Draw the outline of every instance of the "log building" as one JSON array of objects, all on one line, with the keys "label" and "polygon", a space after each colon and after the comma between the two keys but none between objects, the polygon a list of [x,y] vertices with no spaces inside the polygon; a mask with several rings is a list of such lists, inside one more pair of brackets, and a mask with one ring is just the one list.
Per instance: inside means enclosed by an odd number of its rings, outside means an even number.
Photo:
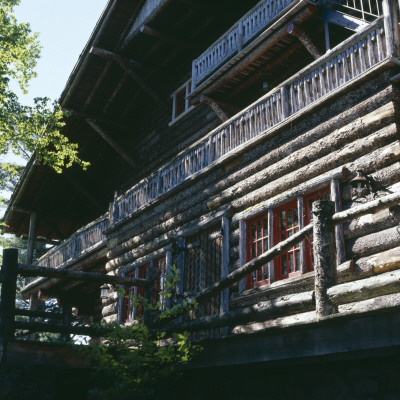
[{"label": "log building", "polygon": [[[278,399],[273,382],[282,374],[298,383],[307,375],[302,364],[334,386],[325,372],[334,372],[348,390],[342,375],[353,368],[364,372],[363,379],[377,366],[393,362],[400,349],[400,288],[400,207],[395,205],[352,219],[351,209],[400,192],[399,93],[399,3],[394,0],[261,0],[234,1],[223,0],[110,0],[78,61],[59,100],[63,108],[71,112],[62,133],[79,144],[81,157],[92,164],[88,171],[72,168],[59,175],[31,158],[5,214],[8,232],[29,237],[31,256],[34,240],[56,244],[35,262],[42,267],[90,271],[145,279],[150,267],[157,272],[154,299],[162,289],[166,272],[174,264],[182,274],[174,301],[195,295],[258,258],[314,221],[312,205],[317,200],[332,200],[336,215],[348,213],[350,220],[341,218],[334,231],[334,272],[325,293],[329,303],[322,313],[315,311],[319,301],[312,236],[306,238],[275,258],[263,263],[230,285],[201,302],[198,309],[175,325],[192,330],[194,339],[206,336],[205,350],[193,364],[195,374],[212,374],[235,390],[225,392],[227,398],[261,398],[266,392]],[[117,294],[118,285],[109,286],[109,298],[100,300],[100,284],[52,278],[28,280],[22,292],[34,300],[38,291],[77,308],[81,315],[93,315],[98,319],[126,322],[142,314]],[[375,370],[373,388],[361,384],[348,396],[331,398],[397,398],[373,397],[385,385],[385,375]],[[243,377],[248,397],[240,397],[236,377]],[[302,386],[298,390],[309,397],[312,389]],[[141,293],[138,287],[126,287],[126,292]],[[251,384],[257,377],[268,385]],[[290,398],[307,398],[292,393]]]}]

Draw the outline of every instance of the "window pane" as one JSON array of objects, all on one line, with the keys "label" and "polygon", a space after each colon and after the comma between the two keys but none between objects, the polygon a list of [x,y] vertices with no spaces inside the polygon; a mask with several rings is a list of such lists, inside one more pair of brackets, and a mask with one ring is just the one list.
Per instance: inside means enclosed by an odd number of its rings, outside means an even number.
[{"label": "window pane", "polygon": [[268,265],[265,265],[264,268],[264,279],[269,279],[269,274]]},{"label": "window pane", "polygon": [[256,245],[254,242],[252,245],[252,250],[251,259],[255,258],[257,256],[256,253]]},{"label": "window pane", "polygon": [[284,210],[281,214],[281,232],[286,231],[286,213]]},{"label": "window pane", "polygon": [[268,221],[269,220],[265,219],[263,221],[263,236],[266,237],[268,236]]},{"label": "window pane", "polygon": [[300,269],[300,251],[296,251],[295,253],[296,259],[296,271],[299,271]]},{"label": "window pane", "polygon": [[255,241],[256,239],[256,224],[252,224],[251,227],[251,237],[252,241]]},{"label": "window pane", "polygon": [[263,253],[262,248],[262,241],[258,241],[257,244],[257,256],[258,256]]},{"label": "window pane", "polygon": [[287,211],[287,228],[289,229],[293,227],[293,211],[294,210],[290,209],[288,210]]},{"label": "window pane", "polygon": [[282,264],[282,270],[281,272],[283,276],[287,275],[287,255],[285,254],[281,256]]},{"label": "window pane", "polygon": [[264,239],[264,251],[263,249],[264,252],[268,250],[269,246],[268,248],[268,239]]},{"label": "window pane", "polygon": [[287,255],[289,255],[289,273],[290,273],[294,272],[295,268],[294,263],[294,256],[293,252],[291,252]]},{"label": "window pane", "polygon": [[260,239],[262,236],[262,221],[260,220],[261,221],[257,221],[257,239]]},{"label": "window pane", "polygon": [[298,214],[298,210],[296,206],[293,210],[294,212],[294,226],[298,226],[299,224]]}]

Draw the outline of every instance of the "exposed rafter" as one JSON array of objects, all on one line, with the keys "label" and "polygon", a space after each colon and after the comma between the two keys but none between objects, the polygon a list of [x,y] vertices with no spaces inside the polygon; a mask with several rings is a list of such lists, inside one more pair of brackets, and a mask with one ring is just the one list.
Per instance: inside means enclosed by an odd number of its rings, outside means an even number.
[{"label": "exposed rafter", "polygon": [[320,52],[311,39],[308,34],[296,25],[292,23],[290,23],[287,27],[287,32],[291,35],[297,37],[307,50],[314,58],[315,59],[317,59],[322,56],[321,52]]},{"label": "exposed rafter", "polygon": [[161,105],[166,105],[164,101],[155,90],[138,75],[133,69],[130,61],[124,58],[117,54],[107,50],[96,47],[92,47],[90,50],[90,53],[104,58],[113,60],[148,94]]},{"label": "exposed rafter", "polygon": [[138,167],[137,166],[135,162],[118,143],[108,135],[102,127],[98,124],[96,120],[89,118],[85,118],[86,122],[109,144],[124,160],[134,168]]},{"label": "exposed rafter", "polygon": [[86,188],[86,187],[76,180],[68,171],[64,171],[63,174],[66,178],[75,188],[79,190],[79,192],[89,200],[99,211],[103,211],[105,207],[101,205],[97,200]]},{"label": "exposed rafter", "polygon": [[147,25],[142,25],[140,28],[140,32],[159,39],[170,42],[183,47],[188,45],[182,40],[178,38],[159,31],[159,30],[153,28]]},{"label": "exposed rafter", "polygon": [[224,109],[228,109],[232,111],[234,113],[238,111],[236,107],[221,101],[212,98],[208,96],[203,95],[199,98],[200,103],[207,104],[223,122],[229,119],[229,117],[224,110]]},{"label": "exposed rafter", "polygon": [[329,23],[343,27],[352,31],[357,31],[364,28],[364,27],[368,26],[368,23],[359,19],[346,14],[341,13],[337,11],[331,10],[326,8],[322,8],[320,16],[325,21]]}]

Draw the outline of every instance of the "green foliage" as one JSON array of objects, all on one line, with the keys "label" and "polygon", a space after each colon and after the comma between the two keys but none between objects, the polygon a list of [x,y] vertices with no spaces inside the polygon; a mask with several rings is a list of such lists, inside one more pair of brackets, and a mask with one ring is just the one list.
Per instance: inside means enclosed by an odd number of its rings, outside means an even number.
[{"label": "green foliage", "polygon": [[[164,396],[173,381],[179,377],[178,367],[189,361],[195,352],[200,351],[200,346],[191,344],[189,332],[176,333],[171,336],[163,332],[156,332],[148,329],[142,320],[136,320],[131,324],[121,325],[117,323],[107,324],[102,322],[101,327],[109,330],[108,334],[98,343],[82,346],[90,355],[95,369],[94,374],[93,388],[89,393],[89,398],[98,400],[127,399],[144,400],[169,398]],[[165,298],[171,297],[175,289],[176,283],[179,279],[179,270],[173,266],[168,273],[165,285],[166,292],[161,295]],[[159,316],[159,304],[151,306],[143,299],[131,298],[137,304],[142,303],[146,309],[151,310],[154,316]],[[185,302],[186,304],[180,308],[180,312],[196,307],[196,302]],[[159,317],[168,314],[171,310],[164,310]]]},{"label": "green foliage", "polygon": [[[19,4],[20,0],[0,0],[0,156],[12,153],[27,158],[35,151],[37,160],[53,167],[57,172],[61,172],[63,167],[68,167],[75,163],[86,169],[88,163],[81,160],[78,155],[77,145],[68,141],[68,139],[59,132],[64,124],[63,120],[64,114],[58,104],[50,104],[49,98],[36,98],[33,106],[28,106],[21,104],[13,88],[18,86],[23,93],[27,92],[28,84],[31,79],[36,76],[34,69],[40,54],[40,47],[37,34],[32,32],[28,23],[19,23],[13,14],[14,8]],[[0,170],[0,179],[4,182],[9,176],[4,172],[9,172],[11,179],[17,175],[17,169],[10,164],[3,164]]]}]

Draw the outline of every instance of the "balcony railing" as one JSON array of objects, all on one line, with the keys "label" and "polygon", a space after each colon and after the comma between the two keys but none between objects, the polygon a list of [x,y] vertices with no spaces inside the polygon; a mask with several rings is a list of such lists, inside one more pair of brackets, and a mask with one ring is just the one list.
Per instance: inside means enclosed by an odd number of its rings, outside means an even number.
[{"label": "balcony railing", "polygon": [[239,53],[244,46],[252,39],[280,16],[291,5],[297,3],[298,0],[264,0],[259,3],[241,19],[222,37],[213,44],[197,59],[193,61],[192,79],[193,87],[195,87],[207,76],[216,70],[234,54]]},{"label": "balcony railing", "polygon": [[239,147],[266,133],[273,127],[305,109],[319,100],[327,97],[331,94],[338,91],[382,62],[390,57],[392,53],[392,44],[387,39],[385,29],[386,24],[384,18],[380,17],[365,29],[355,34],[248,107],[241,112],[212,131],[204,138],[179,155],[172,161],[160,168],[158,172],[144,179],[120,197],[116,198],[110,206],[110,227],[130,216],[162,196]]},{"label": "balcony railing", "polygon": [[107,214],[103,216],[80,229],[62,243],[59,245],[51,249],[44,255],[35,262],[35,265],[52,268],[58,268],[68,263],[76,260],[80,257],[96,249],[106,242],[106,237],[103,232],[108,228],[109,222]]}]

